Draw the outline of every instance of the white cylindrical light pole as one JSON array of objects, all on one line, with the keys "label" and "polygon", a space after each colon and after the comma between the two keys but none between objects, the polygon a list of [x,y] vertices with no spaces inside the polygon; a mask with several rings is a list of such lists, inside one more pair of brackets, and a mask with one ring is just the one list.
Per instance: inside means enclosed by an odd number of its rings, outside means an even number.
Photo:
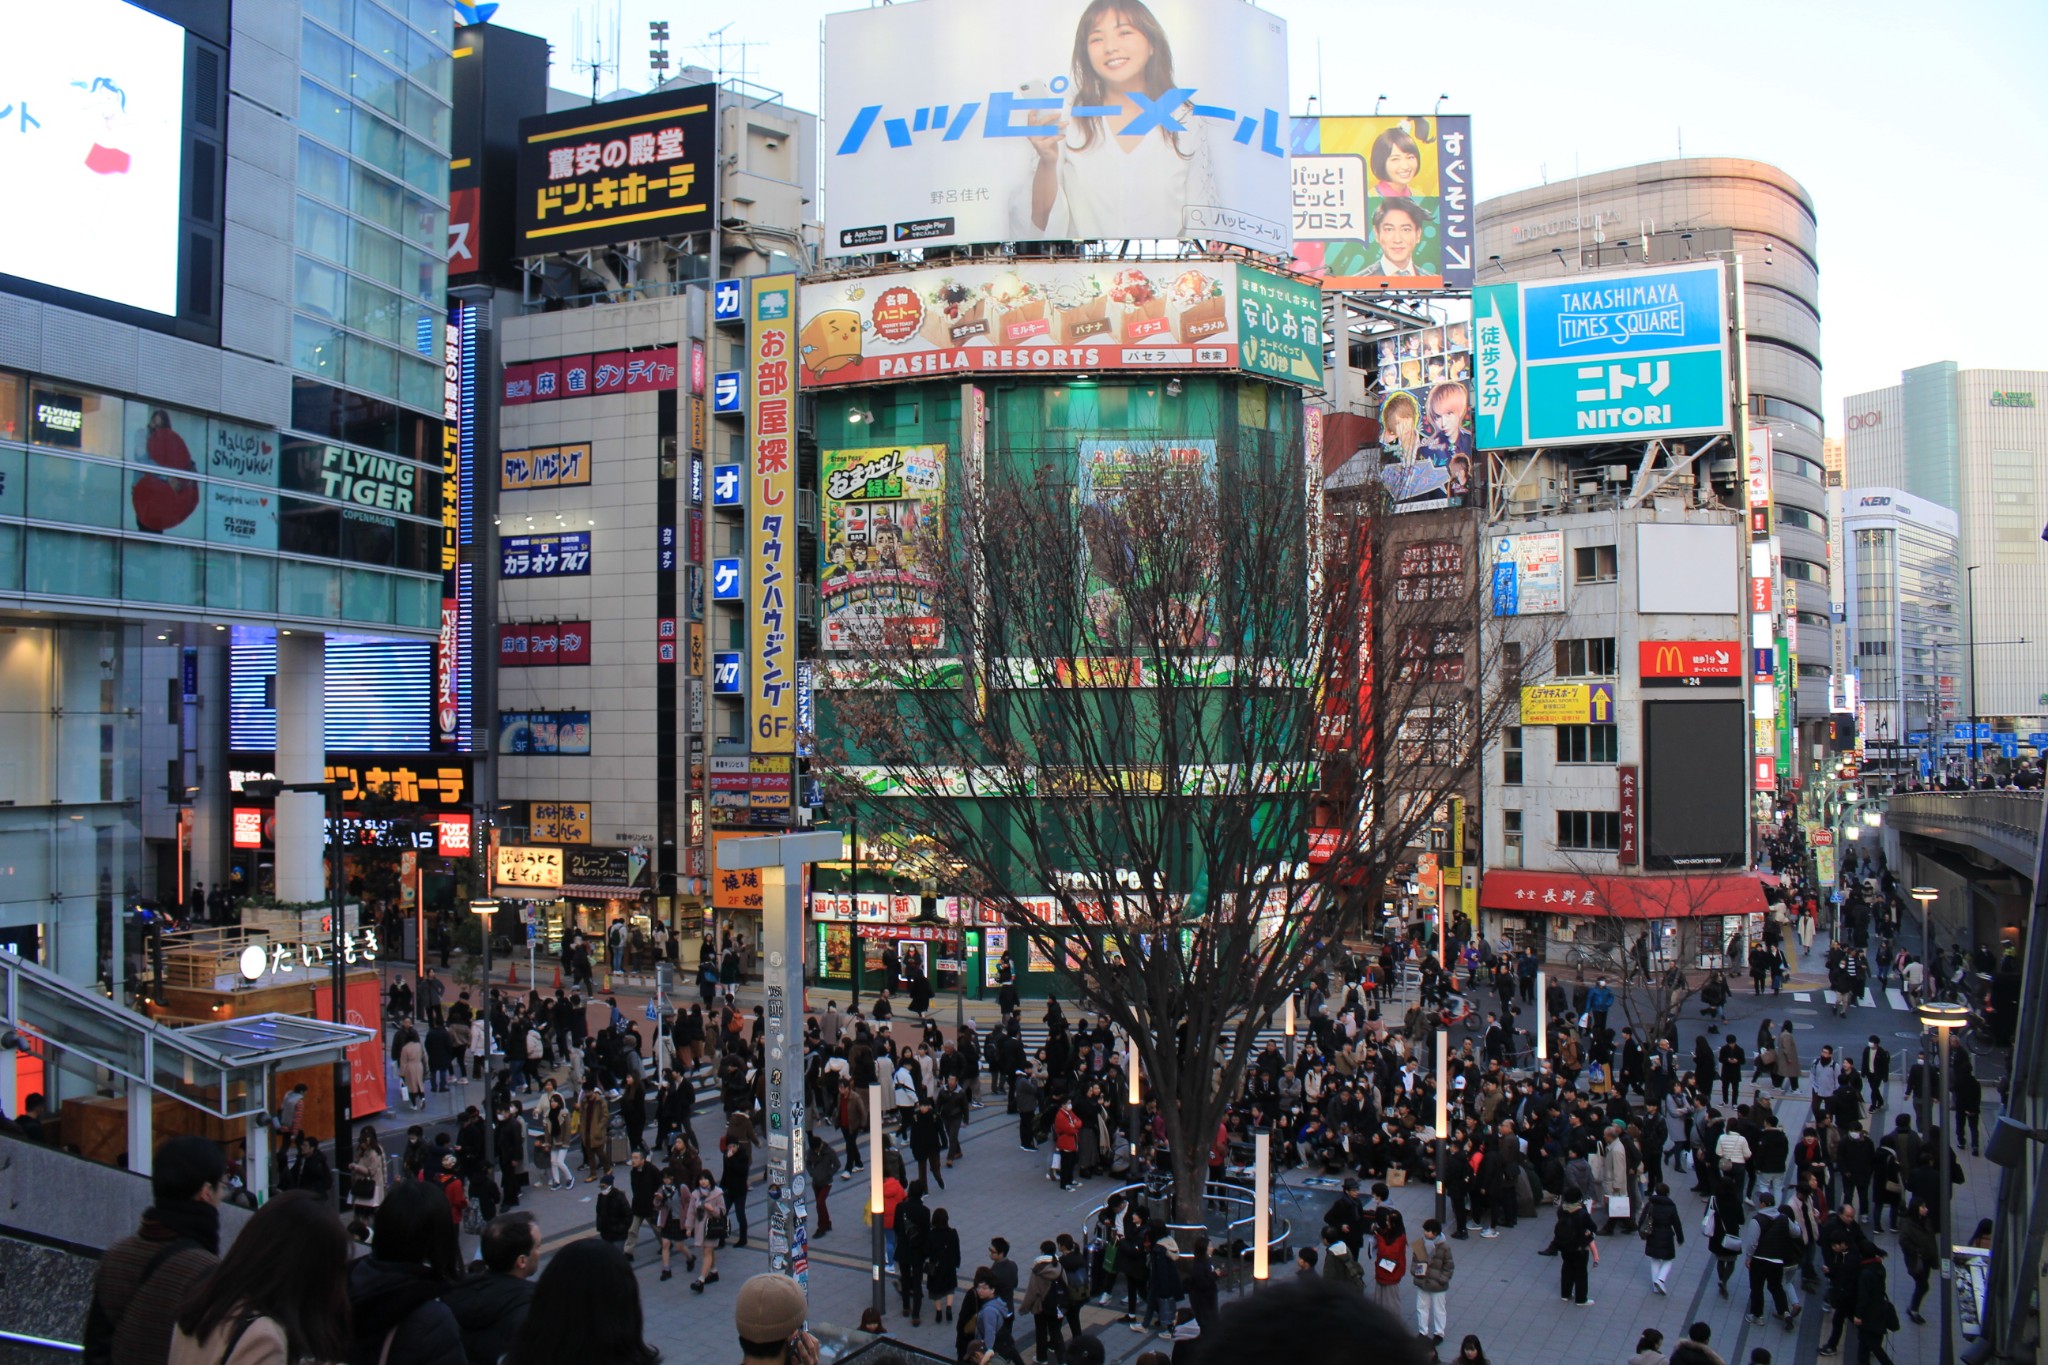
[{"label": "white cylindrical light pole", "polygon": [[1255,1131],[1254,1170],[1254,1236],[1252,1276],[1255,1283],[1262,1284],[1270,1279],[1269,1251],[1270,1229],[1270,1133],[1264,1129]]},{"label": "white cylindrical light pole", "polygon": [[1295,1055],[1297,1028],[1296,1019],[1296,1006],[1294,994],[1290,993],[1286,998],[1285,1005],[1284,1024],[1285,1047],[1289,1065],[1293,1063]]},{"label": "white cylindrical light pole", "polygon": [[878,1317],[886,1311],[886,1289],[883,1277],[886,1254],[884,1222],[883,1086],[873,1082],[869,1087],[869,1208],[872,1231],[872,1307]]},{"label": "white cylindrical light pole", "polygon": [[1536,974],[1536,992],[1537,1018],[1536,1049],[1539,1068],[1548,1061],[1548,1035],[1547,973],[1540,969]]},{"label": "white cylindrical light pole", "polygon": [[1449,1101],[1448,1030],[1440,1027],[1436,1033],[1436,1107],[1435,1216],[1440,1226],[1446,1214],[1446,1167],[1448,1152]]}]

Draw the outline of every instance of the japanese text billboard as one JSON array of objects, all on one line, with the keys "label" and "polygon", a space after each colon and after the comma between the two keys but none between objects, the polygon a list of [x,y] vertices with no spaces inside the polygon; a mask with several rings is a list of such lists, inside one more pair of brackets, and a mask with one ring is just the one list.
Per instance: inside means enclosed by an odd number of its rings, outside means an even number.
[{"label": "japanese text billboard", "polygon": [[1235,0],[1044,0],[995,20],[981,0],[926,0],[832,14],[826,18],[824,147],[827,256],[976,242],[1126,239],[1224,241],[1283,256],[1290,246],[1286,25],[1279,17]]},{"label": "japanese text billboard", "polygon": [[749,280],[747,436],[751,479],[749,517],[753,570],[748,592],[747,630],[752,659],[747,681],[751,694],[752,748],[764,753],[793,754],[795,745],[796,539],[795,405],[797,393],[796,276],[784,273]]},{"label": "japanese text billboard", "polygon": [[1473,287],[1476,232],[1472,186],[1470,118],[1462,116],[1303,117],[1293,121],[1292,181],[1294,257],[1296,268],[1319,279],[1325,289],[1465,290]]},{"label": "japanese text billboard", "polygon": [[1564,611],[1564,576],[1562,566],[1563,531],[1542,531],[1494,538],[1492,590],[1492,611],[1494,616],[1514,616],[1558,613]]},{"label": "japanese text billboard", "polygon": [[936,580],[925,558],[942,525],[946,451],[942,444],[821,451],[822,564],[819,581],[823,604],[822,645],[828,651],[880,646],[942,649],[942,629],[933,600]]},{"label": "japanese text billboard", "polygon": [[587,665],[591,662],[590,641],[590,623],[583,621],[562,621],[543,623],[500,623],[499,628],[499,664],[501,668],[534,666]]},{"label": "japanese text billboard", "polygon": [[708,229],[715,182],[716,87],[706,85],[674,89],[655,94],[526,118],[520,121],[514,255],[529,257]]},{"label": "japanese text billboard", "polygon": [[1479,449],[1597,443],[1727,432],[1730,408],[1726,294],[1721,263],[1714,261],[1647,270],[1600,272],[1553,282],[1484,285],[1475,290],[1473,302],[1477,433]]},{"label": "japanese text billboard", "polygon": [[590,533],[572,532],[555,535],[505,537],[500,543],[501,577],[506,579],[588,575],[590,562]]},{"label": "japanese text billboard", "polygon": [[803,326],[799,345],[806,387],[964,374],[1040,370],[1244,369],[1308,386],[1322,383],[1321,313],[1306,306],[1308,291],[1292,278],[1226,262],[957,262],[935,268],[806,284],[801,291]]}]

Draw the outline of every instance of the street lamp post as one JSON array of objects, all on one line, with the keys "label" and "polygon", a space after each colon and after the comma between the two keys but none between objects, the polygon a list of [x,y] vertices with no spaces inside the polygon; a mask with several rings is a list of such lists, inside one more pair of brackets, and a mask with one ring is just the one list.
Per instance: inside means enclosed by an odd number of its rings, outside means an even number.
[{"label": "street lamp post", "polygon": [[489,1078],[492,1050],[492,917],[500,908],[500,901],[493,899],[471,900],[470,912],[479,918],[482,949],[482,982],[480,1019],[472,1025],[484,1029],[483,1065],[485,1125],[485,1161],[487,1168],[495,1163],[495,1130],[497,1119],[492,1102]]},{"label": "street lamp post", "polygon": [[1975,668],[1975,612],[1974,575],[1981,566],[1971,565],[1966,567],[1968,610],[1966,616],[1967,630],[1968,698],[1971,722],[1971,732],[1966,750],[1970,789],[1975,790],[1978,784],[1978,761],[1981,745],[1979,738],[1979,725]]},{"label": "street lamp post", "polygon": [[1435,1217],[1440,1227],[1446,1215],[1446,1183],[1449,1113],[1448,1078],[1448,1030],[1440,1026],[1436,1032],[1435,1074],[1436,1078],[1436,1104]]},{"label": "street lamp post", "polygon": [[1926,886],[1914,886],[1909,894],[1919,903],[1923,925],[1922,992],[1924,998],[1932,998],[1932,965],[1930,905],[1939,898],[1938,889]]},{"label": "street lamp post", "polygon": [[1951,1143],[1953,1119],[1949,1067],[1952,1030],[1968,1022],[1968,1009],[1958,1003],[1930,1001],[1921,1005],[1917,1013],[1923,1026],[1936,1032],[1938,1043],[1941,1122],[1935,1138],[1941,1152],[1937,1181],[1937,1232],[1940,1257],[1941,1326],[1940,1365],[1954,1365],[1953,1326],[1954,1299],[1953,1262],[1950,1219]]}]

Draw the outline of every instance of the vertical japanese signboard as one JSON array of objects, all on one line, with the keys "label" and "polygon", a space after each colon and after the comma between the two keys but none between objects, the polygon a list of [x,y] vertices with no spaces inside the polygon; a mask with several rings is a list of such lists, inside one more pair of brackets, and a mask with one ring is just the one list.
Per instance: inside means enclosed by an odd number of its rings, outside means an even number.
[{"label": "vertical japanese signboard", "polygon": [[1623,866],[1634,866],[1639,860],[1639,824],[1640,796],[1638,767],[1634,765],[1617,765],[1617,787],[1619,824],[1618,861]]},{"label": "vertical japanese signboard", "polygon": [[747,437],[750,485],[750,548],[754,562],[748,593],[748,644],[753,659],[747,677],[755,752],[793,755],[797,731],[794,661],[796,593],[795,360],[795,276],[782,273],[749,280]]}]

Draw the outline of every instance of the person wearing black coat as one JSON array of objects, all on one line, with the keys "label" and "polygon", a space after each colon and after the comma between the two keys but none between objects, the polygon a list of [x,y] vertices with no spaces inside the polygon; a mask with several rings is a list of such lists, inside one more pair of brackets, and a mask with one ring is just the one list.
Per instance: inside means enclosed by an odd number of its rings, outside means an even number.
[{"label": "person wearing black coat", "polygon": [[1897,1311],[1888,1294],[1884,1249],[1872,1243],[1866,1243],[1856,1273],[1852,1316],[1858,1335],[1857,1361],[1862,1365],[1874,1359],[1885,1365],[1894,1365],[1883,1344],[1884,1335],[1900,1326]]},{"label": "person wearing black coat", "polygon": [[1581,1202],[1577,1191],[1571,1190],[1562,1195],[1556,1218],[1552,1241],[1560,1257],[1560,1296],[1582,1306],[1589,1305],[1589,1267],[1591,1259],[1597,1255],[1597,1241],[1594,1221]]},{"label": "person wearing black coat", "polygon": [[926,1259],[931,1216],[924,1202],[926,1184],[922,1179],[910,1182],[903,1198],[897,1205],[893,1222],[898,1274],[898,1285],[903,1312],[910,1316],[911,1326],[920,1326],[925,1282]]},{"label": "person wearing black coat", "polygon": [[535,1291],[531,1278],[538,1267],[540,1239],[537,1225],[526,1215],[498,1219],[486,1227],[481,1239],[481,1261],[470,1274],[447,1290],[444,1300],[457,1321],[468,1365],[497,1365],[509,1351],[527,1315]]},{"label": "person wearing black coat", "polygon": [[1651,1265],[1651,1287],[1656,1294],[1668,1295],[1667,1283],[1679,1247],[1685,1240],[1683,1218],[1669,1192],[1668,1184],[1659,1182],[1646,1203],[1639,1227],[1644,1243],[1644,1252]]}]

